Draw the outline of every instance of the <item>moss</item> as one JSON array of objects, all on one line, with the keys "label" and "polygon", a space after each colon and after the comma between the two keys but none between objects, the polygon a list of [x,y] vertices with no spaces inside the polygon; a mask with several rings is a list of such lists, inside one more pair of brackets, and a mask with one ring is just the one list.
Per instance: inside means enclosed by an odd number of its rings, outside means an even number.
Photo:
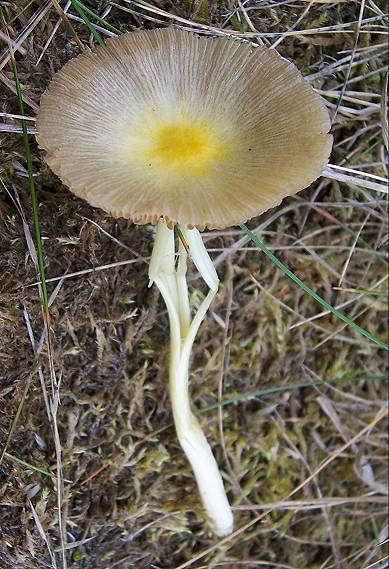
[{"label": "moss", "polygon": [[[386,516],[385,503],[370,503],[363,500],[372,489],[357,473],[361,454],[367,457],[376,481],[385,480],[387,431],[383,419],[290,498],[314,503],[319,498],[351,497],[361,501],[327,508],[328,523],[321,508],[284,510],[280,507],[288,495],[346,443],[372,422],[387,394],[383,381],[353,381],[356,376],[383,376],[387,365],[385,355],[328,315],[300,325],[321,310],[257,252],[243,247],[217,266],[222,285],[196,343],[190,385],[198,409],[217,400],[220,370],[224,369],[222,398],[268,387],[339,377],[336,385],[290,390],[234,403],[223,408],[224,449],[220,441],[216,409],[200,416],[223,471],[236,514],[237,528],[263,514],[260,521],[196,563],[209,567],[219,563],[267,561],[307,569],[335,563],[329,527],[344,567],[373,563],[384,557],[384,546],[376,547]],[[177,567],[216,543],[204,525],[193,479],[175,438],[167,392],[167,316],[156,292],[147,288],[147,264],[130,251],[149,257],[151,229],[112,218],[74,198],[42,162],[40,152],[33,143],[34,166],[41,205],[40,212],[48,278],[83,272],[61,281],[51,307],[53,354],[61,395],[57,418],[63,451],[64,511],[69,544],[79,542],[76,548],[67,550],[70,569]],[[60,548],[55,480],[12,460],[12,456],[56,474],[55,447],[37,369],[41,367],[47,391],[52,394],[46,347],[35,359],[25,322],[29,322],[37,344],[42,334],[42,319],[34,265],[28,257],[23,224],[11,198],[0,184],[0,443],[4,443],[28,382],[27,396],[1,468],[0,507],[0,567],[39,569],[51,564],[46,544],[31,510],[30,499],[56,556]],[[329,300],[346,266],[343,289],[370,288],[386,276],[386,265],[365,246],[376,248],[387,230],[384,206],[378,195],[323,179],[294,198],[281,204],[278,216],[263,230],[262,239],[311,286]],[[37,69],[36,62],[58,18],[52,9],[25,41],[26,57],[17,54],[18,69],[27,91],[37,102],[53,73],[78,52],[61,25]],[[336,143],[332,161],[349,165],[382,176],[379,113],[363,116],[339,114],[333,128]],[[344,57],[353,45],[353,33],[330,33],[285,37],[278,49],[309,76]],[[249,29],[237,2],[158,3],[170,12],[221,28]],[[17,163],[25,164],[20,136],[1,133],[1,178],[11,195],[17,195],[27,220],[31,226],[31,209],[24,175]],[[386,327],[386,301],[338,289],[334,303],[356,300],[342,309],[373,333],[384,336]],[[262,33],[289,30],[307,5],[300,4],[264,5],[243,3],[254,27]],[[328,7],[313,4],[297,28],[304,30],[358,20],[359,6],[351,2]],[[365,75],[385,64],[383,55],[354,66],[350,78],[363,76],[348,89],[368,93],[381,94],[381,75]],[[16,36],[39,6],[24,0],[3,6],[5,16]],[[161,17],[139,8],[136,16],[113,7],[107,19],[119,29],[154,26],[145,16]],[[241,237],[227,230],[205,238],[215,259]],[[315,86],[324,90],[342,89],[346,69],[316,78]],[[11,91],[1,83],[1,112],[18,113],[17,103]],[[318,396],[328,397],[340,420],[342,432],[320,406]],[[191,267],[192,302],[197,302],[204,290]],[[358,46],[369,47],[383,39],[363,32]],[[80,23],[73,23],[82,41],[87,45],[90,36]],[[269,502],[281,503],[270,512],[251,509]],[[276,213],[275,209],[251,224],[256,228]],[[48,284],[51,295],[60,281]],[[331,214],[338,222],[331,222],[322,212]],[[100,10],[99,1],[87,5]],[[93,270],[111,264],[110,269]]]}]

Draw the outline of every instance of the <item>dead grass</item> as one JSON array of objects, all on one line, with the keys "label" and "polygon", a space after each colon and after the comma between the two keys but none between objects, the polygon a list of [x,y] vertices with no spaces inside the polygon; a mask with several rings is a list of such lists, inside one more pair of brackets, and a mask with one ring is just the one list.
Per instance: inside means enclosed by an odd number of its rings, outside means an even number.
[{"label": "dead grass", "polygon": [[[113,219],[72,196],[46,167],[31,135],[33,164],[39,196],[42,234],[49,287],[53,358],[57,385],[52,386],[44,329],[35,268],[30,256],[20,210],[32,229],[32,210],[27,188],[24,151],[6,44],[1,35],[0,70],[0,179],[0,441],[4,445],[22,400],[21,414],[0,469],[0,568],[25,569],[64,567],[82,569],[250,567],[308,569],[385,568],[387,436],[386,391],[384,377],[387,361],[384,352],[331,315],[321,315],[321,309],[255,249],[238,229],[205,235],[221,279],[220,292],[196,342],[192,368],[192,392],[198,409],[237,395],[238,401],[201,414],[222,469],[236,510],[237,532],[219,543],[205,531],[192,476],[174,434],[166,388],[167,354],[167,315],[156,290],[147,288],[147,260],[151,251],[151,227],[137,227],[127,221]],[[294,61],[325,98],[334,118],[335,147],[330,163],[357,171],[359,180],[386,185],[360,172],[386,179],[384,96],[387,36],[383,2],[333,3],[228,1],[139,2],[121,1],[87,3],[121,31],[172,24],[209,33],[235,33],[272,46]],[[324,177],[308,189],[250,224],[277,255],[320,295],[379,338],[386,339],[386,205],[382,194],[356,180]],[[33,119],[40,96],[54,72],[93,40],[70,8],[67,16],[78,38],[60,20],[51,1],[1,2],[10,37],[18,42],[16,56],[28,116]],[[53,434],[52,402],[59,391],[60,400],[56,416],[62,449],[63,495],[58,513],[57,452]],[[191,284],[194,305],[199,301],[203,289],[194,271]],[[286,391],[247,398],[244,394],[284,385]],[[287,390],[288,385],[320,381],[324,384]],[[61,556],[60,518],[64,525],[65,559]]]}]

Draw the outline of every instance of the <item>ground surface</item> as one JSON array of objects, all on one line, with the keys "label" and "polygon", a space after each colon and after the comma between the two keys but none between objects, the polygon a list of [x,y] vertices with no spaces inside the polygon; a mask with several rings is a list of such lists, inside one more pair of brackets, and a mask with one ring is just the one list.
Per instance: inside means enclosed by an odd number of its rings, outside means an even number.
[{"label": "ground surface", "polygon": [[[312,569],[385,567],[386,520],[385,485],[387,463],[385,351],[334,316],[328,314],[247,241],[239,228],[204,234],[221,279],[220,292],[199,332],[192,363],[192,394],[197,409],[213,406],[200,417],[216,454],[236,513],[236,533],[221,544],[206,529],[192,475],[175,438],[166,387],[168,332],[166,310],[156,290],[147,288],[147,260],[151,251],[152,228],[116,220],[72,196],[46,166],[31,134],[32,163],[40,204],[39,211],[50,300],[51,344],[45,342],[42,311],[28,226],[33,234],[33,217],[20,122],[12,72],[6,63],[0,74],[0,388],[0,442],[6,451],[0,466],[0,568],[25,569],[65,566],[60,538],[62,530],[67,567],[77,569],[244,567]],[[176,24],[197,30],[233,30],[275,48],[292,61],[324,96],[333,118],[334,148],[330,163],[384,178],[386,174],[384,102],[387,35],[383,2],[334,3],[229,1],[156,2],[142,8],[142,2],[88,2],[89,6],[122,31]],[[376,337],[386,340],[386,218],[384,197],[373,184],[385,184],[379,179],[358,176],[359,180],[321,178],[309,188],[249,224],[278,257],[319,294]],[[28,117],[34,118],[39,100],[53,73],[80,50],[78,44],[95,44],[84,24],[68,13],[79,41],[63,23],[55,30],[58,19],[54,1],[0,1],[9,35],[15,40],[24,34],[16,59]],[[200,301],[205,289],[191,267],[190,288],[194,305]],[[1,35],[0,62],[5,64],[9,53],[6,42]]]}]

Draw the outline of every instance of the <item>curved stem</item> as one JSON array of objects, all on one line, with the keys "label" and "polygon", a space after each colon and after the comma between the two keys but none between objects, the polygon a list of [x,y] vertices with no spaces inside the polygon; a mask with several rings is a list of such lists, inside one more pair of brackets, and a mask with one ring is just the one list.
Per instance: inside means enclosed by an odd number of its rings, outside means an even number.
[{"label": "curved stem", "polygon": [[174,231],[169,229],[162,219],[158,225],[156,241],[151,260],[149,274],[151,283],[155,282],[163,297],[168,310],[171,338],[170,342],[169,389],[177,435],[180,443],[192,467],[200,493],[201,498],[212,528],[219,537],[233,532],[233,517],[225,492],[221,475],[211,449],[197,419],[191,410],[188,380],[190,356],[194,340],[200,325],[217,291],[218,278],[215,270],[197,230],[180,229],[188,242],[193,259],[204,279],[211,288],[191,322],[186,277],[186,250],[180,243],[178,267],[174,271]]}]

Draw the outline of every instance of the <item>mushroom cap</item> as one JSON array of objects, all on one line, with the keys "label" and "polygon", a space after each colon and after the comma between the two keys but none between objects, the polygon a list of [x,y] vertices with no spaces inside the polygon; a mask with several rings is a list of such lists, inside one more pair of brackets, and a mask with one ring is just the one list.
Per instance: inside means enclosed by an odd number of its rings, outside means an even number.
[{"label": "mushroom cap", "polygon": [[37,143],[47,151],[46,160],[50,167],[76,195],[117,217],[129,218],[138,223],[156,222],[162,216],[169,222],[201,228],[221,228],[241,223],[279,204],[283,198],[305,188],[320,175],[328,160],[332,145],[329,116],[323,101],[305,81],[297,68],[273,50],[225,37],[204,38],[185,31],[169,28],[129,33],[109,40],[106,45],[74,58],[56,74],[42,98],[37,120]]}]

